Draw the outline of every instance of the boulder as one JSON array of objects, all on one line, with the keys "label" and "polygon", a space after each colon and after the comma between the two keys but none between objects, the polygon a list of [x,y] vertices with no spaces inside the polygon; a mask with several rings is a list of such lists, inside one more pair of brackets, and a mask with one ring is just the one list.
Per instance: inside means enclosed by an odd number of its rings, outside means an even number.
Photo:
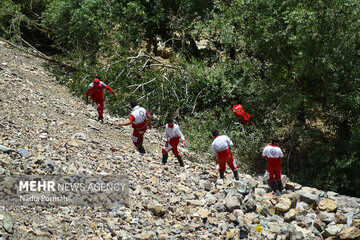
[{"label": "boulder", "polygon": [[287,212],[291,207],[291,200],[285,197],[282,197],[278,200],[280,201],[275,205],[276,210],[283,212]]},{"label": "boulder", "polygon": [[325,238],[335,236],[337,236],[335,237],[339,236],[340,233],[345,225],[341,224],[334,224],[327,226],[322,234],[323,237]]},{"label": "boulder", "polygon": [[318,204],[318,209],[321,211],[331,212],[335,212],[338,206],[337,205],[335,201],[331,199],[325,198],[326,199],[322,199]]},{"label": "boulder", "polygon": [[316,219],[321,221],[327,224],[329,224],[331,222],[335,221],[335,214],[333,213],[324,212],[320,212],[317,216]]},{"label": "boulder", "polygon": [[305,187],[301,189],[300,194],[300,201],[302,201],[310,205],[316,204],[318,202],[320,193],[319,192],[318,190],[311,188]]},{"label": "boulder", "polygon": [[288,222],[293,221],[295,218],[298,212],[294,209],[290,209],[284,216],[284,219]]},{"label": "boulder", "polygon": [[225,209],[226,207],[227,211],[232,212],[236,209],[240,209],[240,202],[238,198],[239,197],[233,196],[229,196],[231,197],[226,197],[224,201]]},{"label": "boulder", "polygon": [[340,239],[359,239],[360,237],[360,229],[359,229],[355,227],[349,227],[345,226],[340,233]]}]

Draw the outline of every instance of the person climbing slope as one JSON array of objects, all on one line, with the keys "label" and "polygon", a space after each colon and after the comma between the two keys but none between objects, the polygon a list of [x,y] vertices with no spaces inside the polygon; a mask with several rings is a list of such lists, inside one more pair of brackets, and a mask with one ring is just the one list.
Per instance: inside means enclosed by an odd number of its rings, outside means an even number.
[{"label": "person climbing slope", "polygon": [[117,96],[111,88],[105,84],[104,84],[98,77],[94,79],[93,83],[89,84],[88,88],[86,92],[86,104],[88,104],[89,103],[88,98],[90,93],[91,93],[91,97],[93,101],[98,112],[98,121],[103,121],[103,114],[104,102],[104,98],[103,89],[106,89],[112,93],[113,93],[114,97],[116,97]]},{"label": "person climbing slope", "polygon": [[235,105],[230,109],[238,119],[239,123],[240,123],[245,126],[247,126],[252,125],[251,118],[251,117],[250,113],[245,112],[241,104],[237,104],[239,105]]},{"label": "person climbing slope", "polygon": [[141,153],[145,153],[145,150],[143,146],[143,137],[147,129],[148,125],[150,130],[152,128],[151,123],[151,116],[148,112],[147,110],[142,107],[139,107],[137,101],[133,100],[130,103],[132,110],[131,114],[128,121],[120,124],[122,126],[124,126],[132,124],[133,130],[132,140],[135,146],[139,151]]},{"label": "person climbing slope", "polygon": [[283,189],[281,177],[281,158],[284,156],[282,150],[278,146],[279,142],[279,138],[273,138],[272,140],[272,144],[266,146],[263,151],[262,156],[265,159],[267,159],[267,180],[269,185],[274,191],[277,196],[279,196]]},{"label": "person climbing slope", "polygon": [[186,147],[185,139],[178,125],[174,123],[173,119],[172,117],[168,117],[166,121],[165,132],[165,136],[164,138],[165,142],[165,146],[166,147],[162,148],[162,152],[163,156],[162,161],[163,164],[166,164],[168,159],[168,153],[171,149],[172,152],[177,158],[179,162],[180,166],[184,166],[183,162],[182,157],[178,151],[177,147],[180,141],[181,140]]},{"label": "person climbing slope", "polygon": [[233,172],[235,180],[239,180],[239,175],[238,173],[236,164],[231,152],[229,148],[233,146],[233,142],[229,139],[229,137],[225,135],[220,136],[218,131],[216,130],[212,130],[212,135],[214,139],[211,146],[212,154],[213,159],[219,164],[219,169],[220,177],[221,178],[216,181],[217,184],[222,184],[225,176],[224,176],[226,168],[226,163],[230,167]]}]

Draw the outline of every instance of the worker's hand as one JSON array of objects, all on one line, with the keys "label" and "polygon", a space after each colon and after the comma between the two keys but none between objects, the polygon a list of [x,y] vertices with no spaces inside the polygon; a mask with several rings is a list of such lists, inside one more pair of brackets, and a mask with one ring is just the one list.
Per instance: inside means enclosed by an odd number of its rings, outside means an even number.
[{"label": "worker's hand", "polygon": [[150,123],[149,125],[149,129],[152,129],[152,125]]},{"label": "worker's hand", "polygon": [[115,92],[114,94],[113,94],[116,99],[117,97],[117,96]]},{"label": "worker's hand", "polygon": [[183,141],[182,141],[184,146],[187,147],[187,145],[184,139]]}]

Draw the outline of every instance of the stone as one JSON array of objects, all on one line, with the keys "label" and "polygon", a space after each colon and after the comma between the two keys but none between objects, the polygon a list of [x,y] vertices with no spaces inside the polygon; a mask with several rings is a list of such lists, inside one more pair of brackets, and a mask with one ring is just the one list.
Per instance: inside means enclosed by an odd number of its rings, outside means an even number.
[{"label": "stone", "polygon": [[288,190],[295,191],[295,183],[291,182],[287,182],[285,185],[285,189]]},{"label": "stone", "polygon": [[360,238],[360,229],[359,229],[355,227],[349,227],[345,226],[340,233],[340,238],[343,239],[354,239],[356,240]]},{"label": "stone", "polygon": [[244,214],[244,212],[240,209],[235,209],[233,212],[234,216],[237,217],[245,215]]},{"label": "stone", "polygon": [[279,211],[283,212],[287,212],[291,207],[291,200],[285,197],[281,197],[279,200],[279,201],[275,206],[275,208]]},{"label": "stone", "polygon": [[160,234],[159,236],[159,240],[166,240],[170,239],[169,235],[167,234]]},{"label": "stone", "polygon": [[351,225],[353,227],[359,228],[360,230],[360,219],[354,219]]},{"label": "stone", "polygon": [[207,191],[211,191],[214,186],[214,184],[213,183],[209,181],[205,181],[203,184],[205,190]]},{"label": "stone", "polygon": [[325,198],[326,199],[322,199],[318,204],[318,209],[321,211],[331,212],[335,212],[338,206],[337,205],[335,201],[331,199]]},{"label": "stone", "polygon": [[13,151],[11,148],[6,147],[2,145],[0,145],[0,152],[5,152],[5,153]]},{"label": "stone", "polygon": [[287,232],[289,233],[289,239],[292,240],[305,240],[304,235],[302,231],[295,228],[294,226],[297,226],[295,225],[293,226],[288,226]]},{"label": "stone", "polygon": [[325,223],[320,220],[315,220],[313,224],[314,227],[320,232],[321,232],[325,229],[326,225]]},{"label": "stone", "polygon": [[244,199],[242,204],[245,208],[245,210],[249,212],[250,211],[254,211],[256,208],[257,201],[254,198],[254,196],[249,194],[250,195],[247,195]]},{"label": "stone", "polygon": [[320,212],[317,216],[316,219],[317,219],[327,224],[331,222],[335,221],[335,214],[333,213],[324,212]]},{"label": "stone", "polygon": [[192,192],[193,191],[189,188],[180,184],[178,184],[177,186],[176,184],[176,189],[180,191],[188,194]]},{"label": "stone", "polygon": [[25,158],[29,158],[31,155],[27,150],[22,148],[18,148],[17,151],[21,156]]},{"label": "stone", "polygon": [[266,190],[262,188],[255,188],[254,193],[256,195],[262,196],[262,195],[266,194]]},{"label": "stone", "polygon": [[270,222],[268,223],[267,224],[267,225],[269,229],[269,231],[275,233],[279,233],[281,230],[281,225],[279,223],[275,222]]},{"label": "stone", "polygon": [[44,139],[46,139],[48,137],[48,133],[44,132],[40,134],[39,137],[39,138]]},{"label": "stone", "polygon": [[218,212],[222,212],[226,211],[225,205],[221,202],[217,202],[214,206],[214,207]]},{"label": "stone", "polygon": [[294,226],[297,232],[301,232],[304,238],[302,239],[311,239],[315,237],[315,236],[312,232],[305,228],[299,227],[299,226],[295,224]]},{"label": "stone", "polygon": [[338,236],[342,230],[345,225],[341,224],[335,224],[327,226],[322,234],[322,236],[326,238],[329,237],[334,236]]},{"label": "stone", "polygon": [[211,212],[207,209],[203,208],[200,208],[197,213],[201,219],[205,219],[209,216]]},{"label": "stone", "polygon": [[187,203],[194,206],[204,206],[206,203],[206,201],[202,199],[203,200],[188,200]]},{"label": "stone", "polygon": [[344,215],[340,214],[336,214],[335,219],[336,217],[336,223],[341,224],[347,224],[347,219]]},{"label": "stone", "polygon": [[254,222],[255,216],[256,214],[253,212],[249,213],[246,213],[244,216],[244,223],[247,224],[251,224],[255,222],[255,220]]},{"label": "stone", "polygon": [[224,203],[226,210],[230,212],[230,213],[234,211],[236,209],[240,209],[240,202],[238,198],[239,197],[233,196],[229,196],[231,197],[226,197],[224,201]]},{"label": "stone", "polygon": [[227,231],[225,237],[225,239],[234,239],[235,236],[234,235],[231,231]]},{"label": "stone", "polygon": [[83,133],[77,133],[72,137],[83,141],[86,141],[86,135]]},{"label": "stone", "polygon": [[162,205],[158,204],[149,204],[147,208],[156,216],[160,216],[160,217],[165,215],[166,212]]},{"label": "stone", "polygon": [[300,192],[300,201],[302,201],[310,205],[315,204],[316,204],[319,198],[319,192],[315,189],[304,187]]},{"label": "stone", "polygon": [[80,147],[81,143],[79,140],[72,140],[68,142],[67,145],[71,147]]},{"label": "stone", "polygon": [[297,214],[297,211],[295,209],[291,209],[284,215],[284,219],[288,222],[293,221],[295,218]]},{"label": "stone", "polygon": [[306,211],[311,207],[306,203],[304,202],[298,202],[296,205],[296,209],[301,212]]},{"label": "stone", "polygon": [[141,233],[140,239],[149,240],[147,239],[152,239],[153,235],[150,233],[143,233],[142,235]]},{"label": "stone", "polygon": [[14,233],[13,224],[12,218],[8,215],[4,215],[3,222],[3,226],[6,231],[7,232],[11,234],[13,234]]},{"label": "stone", "polygon": [[226,215],[226,219],[229,223],[233,223],[237,222],[237,218],[232,214],[230,213]]},{"label": "stone", "polygon": [[234,182],[234,187],[239,193],[244,194],[248,194],[254,187],[254,186],[250,181],[244,180],[241,180]]}]

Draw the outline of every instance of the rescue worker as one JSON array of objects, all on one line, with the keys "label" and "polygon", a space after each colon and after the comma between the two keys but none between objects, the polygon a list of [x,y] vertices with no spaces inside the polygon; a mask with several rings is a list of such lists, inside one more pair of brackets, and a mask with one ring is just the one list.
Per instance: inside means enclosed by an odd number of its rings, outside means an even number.
[{"label": "rescue worker", "polygon": [[167,164],[168,157],[168,153],[171,149],[172,152],[178,160],[181,167],[182,166],[183,168],[184,164],[182,158],[182,157],[178,151],[177,147],[180,141],[181,140],[184,145],[185,146],[186,146],[185,139],[178,125],[174,123],[173,119],[172,117],[168,117],[166,121],[165,132],[165,136],[164,138],[165,142],[165,146],[162,150],[163,158],[162,157],[162,162],[164,165]]},{"label": "rescue worker", "polygon": [[143,146],[143,137],[147,129],[147,127],[152,128],[151,123],[151,117],[147,110],[142,107],[139,107],[137,101],[133,100],[130,103],[132,110],[131,114],[128,121],[120,124],[122,126],[124,126],[132,124],[133,130],[132,140],[134,144],[137,148],[140,153],[145,153],[145,150]]},{"label": "rescue worker", "polygon": [[104,100],[103,89],[106,89],[112,93],[113,93],[114,97],[116,97],[117,96],[111,88],[105,84],[98,78],[98,77],[94,79],[93,83],[89,84],[88,88],[86,92],[86,104],[89,104],[88,97],[91,92],[91,97],[93,101],[98,112],[98,121],[103,121],[103,116]]},{"label": "rescue worker", "polygon": [[267,159],[267,172],[266,172],[268,184],[272,188],[275,193],[275,195],[279,196],[283,189],[281,177],[281,159],[284,156],[282,150],[278,146],[279,142],[279,138],[273,138],[271,144],[266,146],[263,151],[262,156],[265,159]]},{"label": "rescue worker", "polygon": [[234,105],[231,109],[231,110],[238,119],[239,123],[240,123],[245,126],[247,126],[252,125],[251,118],[251,117],[250,113],[245,112],[242,106],[243,105],[237,104],[239,105]]},{"label": "rescue worker", "polygon": [[213,129],[212,134],[212,135],[214,139],[211,146],[213,160],[219,164],[219,169],[220,177],[221,178],[216,181],[216,184],[223,184],[224,176],[226,168],[226,164],[230,167],[233,172],[235,180],[239,180],[239,175],[238,173],[236,164],[231,152],[230,149],[233,145],[233,143],[229,138],[228,136],[224,135],[220,136],[218,131]]}]

